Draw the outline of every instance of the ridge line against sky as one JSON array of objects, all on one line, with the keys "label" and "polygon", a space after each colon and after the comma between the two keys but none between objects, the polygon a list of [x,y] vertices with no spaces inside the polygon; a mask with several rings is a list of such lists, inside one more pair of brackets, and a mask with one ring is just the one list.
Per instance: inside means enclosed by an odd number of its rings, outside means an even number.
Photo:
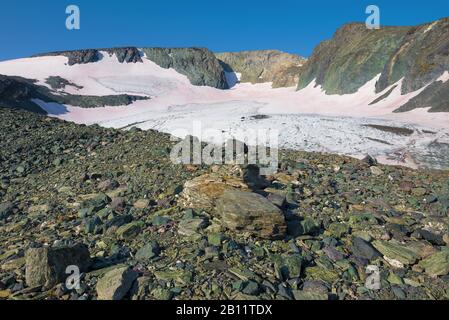
[{"label": "ridge line against sky", "polygon": [[[364,22],[367,17],[365,10],[368,5],[378,5],[381,11],[381,24],[388,26],[407,26],[423,24],[449,16],[449,0],[408,1],[404,0],[389,1],[385,0],[347,0],[333,1],[329,0],[313,1],[287,0],[270,1],[258,0],[229,0],[225,2],[209,0],[173,1],[155,1],[135,0],[125,6],[121,2],[101,0],[92,1],[84,0],[61,1],[45,0],[23,0],[21,1],[2,1],[0,13],[0,37],[3,41],[0,57],[0,61],[29,56],[41,53],[88,48],[102,48],[127,46],[146,47],[205,47],[215,52],[240,51],[270,49],[293,53],[306,57],[310,56],[315,46],[324,40],[331,38],[335,31],[344,24],[351,22]],[[66,15],[65,8],[72,4],[79,5],[81,12],[81,29],[69,31],[65,26]]]}]

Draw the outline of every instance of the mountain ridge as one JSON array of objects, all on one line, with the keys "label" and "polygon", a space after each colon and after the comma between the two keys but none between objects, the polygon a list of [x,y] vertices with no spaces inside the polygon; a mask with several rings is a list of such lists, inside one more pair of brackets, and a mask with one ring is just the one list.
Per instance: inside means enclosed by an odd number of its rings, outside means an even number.
[{"label": "mountain ridge", "polygon": [[213,52],[205,48],[159,48],[120,47],[101,49],[85,49],[38,54],[32,57],[55,56],[67,57],[69,66],[101,62],[102,55],[115,56],[119,63],[142,63],[145,58],[165,69],[173,69],[187,77],[192,85],[212,87],[223,90],[228,89],[238,82],[255,84],[264,83],[272,83],[272,88],[295,87],[301,91],[314,81],[316,86],[320,86],[327,95],[339,95],[354,94],[373,79],[377,79],[370,105],[374,107],[387,98],[397,90],[403,95],[412,94],[411,99],[397,105],[396,112],[404,112],[427,107],[430,112],[449,112],[449,82],[442,79],[449,70],[449,17],[416,26],[385,26],[378,30],[370,30],[362,23],[353,22],[344,25],[337,30],[331,39],[325,40],[316,47],[312,56],[307,59],[297,55],[275,50],[251,50],[236,52]]},{"label": "mountain ridge", "polygon": [[283,52],[279,50],[249,50],[237,52],[225,52],[215,53],[218,59],[223,63],[225,70],[241,74],[239,81],[253,84],[271,82],[273,83],[272,87],[275,88],[295,86],[299,79],[299,75],[302,65],[305,63],[306,59],[298,55]]},{"label": "mountain ridge", "polygon": [[[400,93],[405,94],[419,90],[438,80],[449,68],[449,17],[417,26],[403,27],[386,26],[378,30],[368,30],[363,23],[352,23],[346,24],[339,28],[331,39],[324,41],[315,48],[314,52],[302,68],[298,85],[298,90],[305,88],[314,80],[329,94],[350,94],[355,92],[359,89],[368,81],[381,74],[376,84],[376,93],[379,93],[403,79]],[[418,96],[413,103],[404,108],[398,107],[398,111],[429,107],[429,88],[427,94]],[[438,100],[433,99],[431,111],[449,111],[449,97],[445,95],[440,95]],[[448,92],[447,83],[443,83],[430,87],[441,92]]]}]

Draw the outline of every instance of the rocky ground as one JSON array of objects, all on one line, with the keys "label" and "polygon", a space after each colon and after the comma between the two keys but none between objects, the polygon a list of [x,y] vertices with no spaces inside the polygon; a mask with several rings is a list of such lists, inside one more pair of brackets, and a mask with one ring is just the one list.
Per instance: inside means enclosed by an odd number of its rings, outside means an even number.
[{"label": "rocky ground", "polygon": [[[260,178],[257,167],[172,165],[169,156],[173,143],[168,135],[152,131],[104,129],[98,126],[81,126],[31,113],[0,108],[0,299],[50,299],[71,300],[116,299],[439,299],[449,299],[449,172],[435,171],[416,171],[406,168],[382,166],[370,158],[360,161],[346,157],[313,153],[282,151],[278,174]],[[70,291],[64,284],[68,265],[77,265],[82,272],[80,289]],[[380,290],[368,289],[366,281],[368,267],[380,270]]]}]

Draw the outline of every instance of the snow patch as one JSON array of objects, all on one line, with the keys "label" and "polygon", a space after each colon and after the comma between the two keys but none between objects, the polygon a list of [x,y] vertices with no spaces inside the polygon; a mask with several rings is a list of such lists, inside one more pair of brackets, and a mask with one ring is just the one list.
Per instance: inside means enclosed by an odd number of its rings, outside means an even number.
[{"label": "snow patch", "polygon": [[441,76],[435,81],[442,81],[444,83],[448,81],[449,79],[449,71],[445,71],[442,76]]}]

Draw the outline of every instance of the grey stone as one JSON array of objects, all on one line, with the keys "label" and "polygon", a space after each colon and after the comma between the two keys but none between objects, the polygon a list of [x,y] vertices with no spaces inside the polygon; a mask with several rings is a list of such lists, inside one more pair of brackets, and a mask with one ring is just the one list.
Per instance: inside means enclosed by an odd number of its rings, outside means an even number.
[{"label": "grey stone", "polygon": [[358,237],[353,238],[352,247],[352,251],[355,256],[360,257],[366,259],[370,261],[382,255],[370,244],[370,243]]},{"label": "grey stone", "polygon": [[181,235],[187,236],[191,236],[198,233],[201,230],[208,226],[206,225],[208,224],[206,220],[202,218],[192,218],[194,219],[189,219],[183,220],[179,223],[178,228],[178,233]]},{"label": "grey stone", "polygon": [[345,256],[342,252],[338,251],[335,247],[327,247],[323,249],[323,251],[327,256],[330,259],[334,261],[339,261],[343,260]]},{"label": "grey stone", "polygon": [[10,202],[6,202],[1,204],[0,205],[0,219],[4,219],[10,216],[12,213],[14,207],[12,203]]},{"label": "grey stone", "polygon": [[147,244],[137,251],[135,258],[139,261],[147,261],[156,257],[160,254],[160,247],[158,243],[154,241],[148,244]]},{"label": "grey stone", "polygon": [[260,287],[258,283],[254,281],[248,281],[248,282],[244,287],[242,291],[243,293],[251,296],[255,296],[259,294],[260,292]]},{"label": "grey stone", "polygon": [[285,237],[286,231],[285,219],[283,213],[274,205],[261,195],[249,192],[236,190],[226,190],[223,195],[217,202],[217,211],[220,216],[222,223],[228,228],[232,230],[249,232],[261,238],[272,239],[280,239]]},{"label": "grey stone", "polygon": [[119,300],[123,299],[130,290],[134,282],[138,276],[137,272],[133,270],[128,267],[121,267],[112,270],[106,273],[98,282],[96,288],[99,301],[100,300]]},{"label": "grey stone", "polygon": [[78,243],[77,245],[64,247],[52,248],[45,247],[39,248],[33,248],[26,251],[26,282],[29,287],[38,287],[36,286],[52,287],[59,283],[64,281],[68,276],[65,269],[69,266],[77,266],[81,272],[87,271],[91,264],[90,254],[87,246]]},{"label": "grey stone", "polygon": [[445,246],[445,243],[443,239],[443,236],[436,234],[424,229],[422,229],[418,231],[422,238],[428,241],[432,244],[438,246]]}]

